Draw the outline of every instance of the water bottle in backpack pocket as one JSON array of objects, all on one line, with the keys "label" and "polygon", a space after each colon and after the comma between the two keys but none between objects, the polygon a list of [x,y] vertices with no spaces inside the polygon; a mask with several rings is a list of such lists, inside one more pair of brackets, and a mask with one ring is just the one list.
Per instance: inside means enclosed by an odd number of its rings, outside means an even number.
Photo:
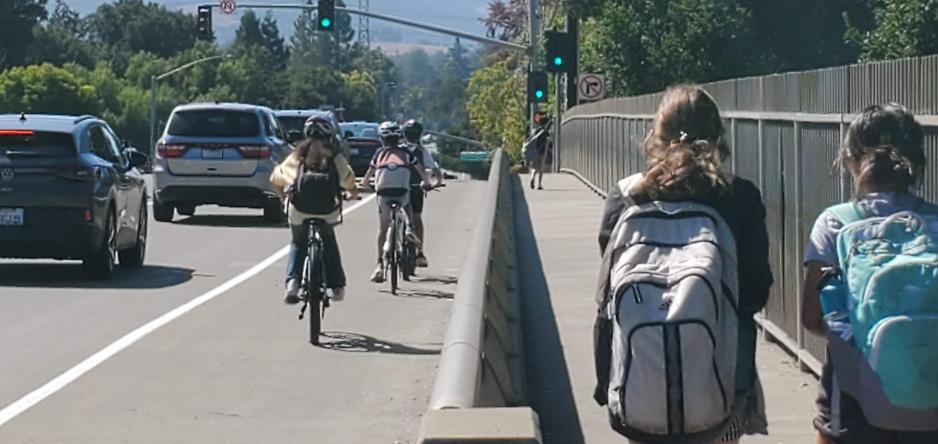
[{"label": "water bottle in backpack pocket", "polygon": [[609,277],[609,294],[604,311],[612,323],[611,357],[607,398],[611,424],[615,430],[631,439],[645,443],[700,443],[720,438],[734,411],[739,330],[735,243],[726,224],[713,209],[699,204],[655,202],[630,208],[621,216],[606,252],[613,255]]},{"label": "water bottle in backpack pocket", "polygon": [[[900,212],[887,217],[862,218],[849,216],[851,209],[844,204],[831,210],[845,225],[837,236],[838,258],[845,276],[848,290],[850,323],[853,330],[853,344],[863,356],[858,369],[846,368],[835,357],[834,366],[838,374],[848,372],[871,373],[878,384],[850,383],[853,375],[844,374],[844,390],[856,398],[873,425],[903,431],[915,411],[933,414],[925,417],[937,418],[938,412],[938,217],[910,212]],[[870,394],[880,392],[890,405],[884,405],[881,399]],[[854,213],[860,212],[853,206]]]}]

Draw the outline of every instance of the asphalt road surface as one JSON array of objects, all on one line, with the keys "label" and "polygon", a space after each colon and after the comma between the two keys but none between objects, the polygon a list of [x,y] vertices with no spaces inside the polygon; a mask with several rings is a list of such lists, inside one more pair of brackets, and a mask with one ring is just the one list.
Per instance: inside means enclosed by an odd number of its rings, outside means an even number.
[{"label": "asphalt road surface", "polygon": [[338,233],[349,282],[347,298],[325,314],[323,347],[308,344],[307,322],[297,320],[298,308],[281,303],[288,230],[263,224],[258,211],[203,207],[193,218],[178,218],[175,224],[152,223],[147,266],[140,271],[122,271],[110,282],[85,281],[78,265],[70,263],[0,261],[0,443],[145,443],[154,442],[257,443],[414,443],[430,393],[459,268],[470,236],[484,182],[454,182],[428,199],[425,217],[429,232],[427,252],[432,265],[394,297],[386,285],[367,282],[375,262],[376,203],[372,199],[349,211]]}]

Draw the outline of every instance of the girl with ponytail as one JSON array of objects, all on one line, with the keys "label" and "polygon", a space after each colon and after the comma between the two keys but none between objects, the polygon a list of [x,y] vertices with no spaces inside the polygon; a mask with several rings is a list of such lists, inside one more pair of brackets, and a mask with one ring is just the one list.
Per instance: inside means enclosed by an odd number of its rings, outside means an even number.
[{"label": "girl with ponytail", "polygon": [[[765,306],[773,280],[769,263],[769,249],[765,218],[765,209],[759,189],[752,182],[726,173],[724,163],[731,154],[724,138],[724,129],[718,105],[711,95],[697,85],[677,85],[666,91],[654,119],[653,128],[644,141],[646,168],[642,173],[627,178],[608,193],[599,239],[601,251],[605,251],[612,232],[621,215],[630,206],[655,201],[691,201],[708,205],[715,209],[727,223],[738,246],[739,334],[735,409],[721,442],[736,443],[743,434],[767,434],[767,428],[762,391],[755,366],[756,328],[753,315]],[[608,357],[601,355],[602,346],[597,345],[597,401],[605,403],[604,395],[608,382],[604,369],[608,367]],[[598,318],[595,331],[598,345],[604,335],[602,323]]]}]

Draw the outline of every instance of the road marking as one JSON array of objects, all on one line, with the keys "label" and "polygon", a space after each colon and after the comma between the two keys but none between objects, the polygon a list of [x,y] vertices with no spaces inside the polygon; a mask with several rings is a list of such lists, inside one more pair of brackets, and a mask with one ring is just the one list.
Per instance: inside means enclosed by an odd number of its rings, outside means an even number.
[{"label": "road marking", "polygon": [[[290,250],[288,245],[238,276],[143,325],[102,349],[40,387],[0,410],[0,427],[6,423],[67,386],[106,361],[151,333],[204,304],[249,280],[286,256]],[[377,195],[371,195],[345,209],[342,214],[347,215],[369,203]]]}]

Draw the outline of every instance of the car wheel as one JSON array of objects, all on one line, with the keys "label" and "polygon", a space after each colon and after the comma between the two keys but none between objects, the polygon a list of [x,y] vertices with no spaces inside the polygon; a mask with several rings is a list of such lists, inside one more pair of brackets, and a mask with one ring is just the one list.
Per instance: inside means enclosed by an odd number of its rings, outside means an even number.
[{"label": "car wheel", "polygon": [[283,223],[286,219],[280,199],[270,199],[265,205],[263,210],[264,212],[264,218],[266,222],[277,224]]},{"label": "car wheel", "polygon": [[158,200],[154,199],[153,204],[153,211],[155,220],[162,222],[172,222],[173,220],[175,210],[173,206],[163,203]]},{"label": "car wheel", "polygon": [[190,217],[195,215],[196,209],[196,205],[181,205],[177,206],[176,210],[180,215]]},{"label": "car wheel", "polygon": [[113,275],[117,258],[117,236],[115,218],[113,213],[109,213],[106,223],[102,243],[96,250],[87,256],[83,261],[83,266],[87,274],[93,278],[101,280],[105,280],[110,279]]},{"label": "car wheel", "polygon": [[148,225],[148,212],[145,202],[141,209],[140,218],[138,222],[137,239],[135,245],[130,248],[119,251],[119,262],[121,267],[128,268],[139,268],[144,265],[147,245]]}]

